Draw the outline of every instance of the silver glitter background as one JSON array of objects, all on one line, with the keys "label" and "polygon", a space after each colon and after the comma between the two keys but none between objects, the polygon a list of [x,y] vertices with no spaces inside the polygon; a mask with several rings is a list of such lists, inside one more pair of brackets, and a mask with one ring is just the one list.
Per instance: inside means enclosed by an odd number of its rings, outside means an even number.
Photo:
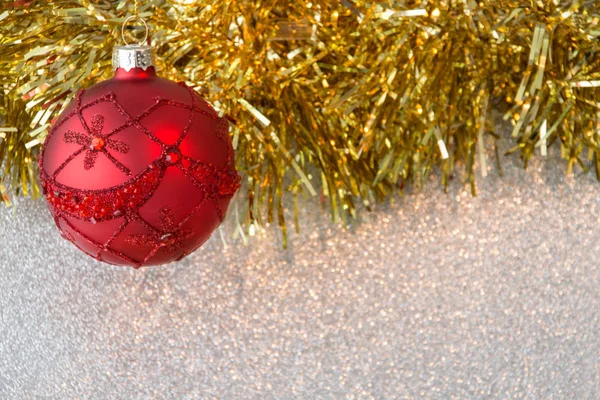
[{"label": "silver glitter background", "polygon": [[565,179],[562,164],[555,156],[553,160],[522,170],[516,158],[504,158],[504,178],[492,169],[486,178],[479,177],[479,197],[473,198],[459,181],[445,194],[436,181],[370,213],[364,210],[348,230],[331,223],[328,216],[312,205],[303,204],[301,234],[292,234],[289,249],[284,251],[277,228],[271,227],[245,247],[238,241],[223,243],[217,233],[200,251],[178,264],[139,271],[100,264],[87,258],[59,236],[41,201],[21,200],[17,209],[0,209],[0,399],[62,398],[281,399],[455,398],[600,399],[600,216],[599,185],[592,174]]}]

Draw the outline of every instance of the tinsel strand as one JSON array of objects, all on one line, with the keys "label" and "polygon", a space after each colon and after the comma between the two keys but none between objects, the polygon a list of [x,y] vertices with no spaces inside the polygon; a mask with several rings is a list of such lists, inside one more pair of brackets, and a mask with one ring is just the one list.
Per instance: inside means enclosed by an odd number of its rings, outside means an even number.
[{"label": "tinsel strand", "polygon": [[514,129],[507,139],[513,143],[510,153],[518,153],[526,165],[534,155],[545,156],[551,145],[559,146],[569,173],[577,166],[585,170],[593,168],[600,177],[599,128],[600,44],[599,8],[596,1],[557,1],[501,0],[476,3],[472,0],[375,2],[307,0],[292,2],[265,0],[259,2],[187,0],[110,1],[72,0],[35,1],[21,0],[5,3],[0,12],[0,85],[0,118],[1,194],[10,205],[8,186],[18,195],[39,195],[34,160],[52,121],[78,90],[111,76],[110,55],[113,46],[119,43],[119,27],[131,13],[147,19],[150,25],[162,76],[186,82],[237,122],[231,133],[236,147],[238,167],[244,176],[245,201],[238,202],[239,232],[244,235],[276,220],[285,229],[287,192],[295,204],[300,194],[328,202],[334,219],[355,215],[358,201],[367,207],[394,194],[408,184],[419,185],[437,167],[444,187],[460,168],[475,193],[476,171],[485,176],[498,151],[492,118],[499,109]]}]

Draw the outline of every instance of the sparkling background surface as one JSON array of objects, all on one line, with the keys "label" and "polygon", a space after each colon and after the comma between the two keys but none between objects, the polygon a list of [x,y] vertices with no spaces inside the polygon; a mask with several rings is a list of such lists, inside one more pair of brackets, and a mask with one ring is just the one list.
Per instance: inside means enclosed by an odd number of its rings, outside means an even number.
[{"label": "sparkling background surface", "polygon": [[303,207],[301,234],[291,234],[290,249],[283,251],[277,227],[268,228],[263,238],[253,238],[250,248],[230,239],[225,247],[217,233],[200,251],[176,265],[139,270],[108,266],[92,261],[60,237],[41,201],[22,200],[16,209],[0,209],[0,398],[246,398],[260,399],[397,398],[600,398],[600,216],[599,185],[592,174],[565,179],[561,162],[537,163],[524,172],[514,158],[503,159],[504,178],[494,170],[479,180],[479,196],[475,198],[457,181],[446,195],[435,181],[368,214],[365,210],[349,230],[335,225],[316,207]]}]

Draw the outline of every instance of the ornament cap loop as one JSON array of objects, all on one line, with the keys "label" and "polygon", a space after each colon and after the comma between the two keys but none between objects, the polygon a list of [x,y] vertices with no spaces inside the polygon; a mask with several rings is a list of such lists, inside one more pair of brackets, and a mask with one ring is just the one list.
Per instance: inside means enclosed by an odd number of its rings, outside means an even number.
[{"label": "ornament cap loop", "polygon": [[113,51],[112,64],[114,69],[122,68],[128,71],[134,68],[142,68],[144,71],[150,67],[154,67],[153,49],[151,46],[139,45],[127,45],[125,46],[115,46]]},{"label": "ornament cap loop", "polygon": [[122,25],[121,34],[123,42],[127,45],[131,45],[127,41],[127,40],[125,36],[125,29],[129,21],[134,20],[139,20],[143,23],[145,30],[145,35],[143,40],[138,43],[141,47],[142,46],[147,43],[147,41],[149,34],[149,28],[145,20],[137,15],[134,15],[127,18]]}]

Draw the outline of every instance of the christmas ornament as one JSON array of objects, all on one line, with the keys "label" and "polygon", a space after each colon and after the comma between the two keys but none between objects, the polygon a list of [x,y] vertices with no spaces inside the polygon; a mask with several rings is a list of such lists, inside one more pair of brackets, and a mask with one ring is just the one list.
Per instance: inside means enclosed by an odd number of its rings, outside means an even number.
[{"label": "christmas ornament", "polygon": [[181,259],[202,245],[224,218],[230,200],[238,188],[240,180],[234,165],[234,156],[228,133],[228,122],[197,94],[183,83],[178,84],[156,76],[150,45],[128,45],[115,47],[113,54],[114,77],[77,93],[76,98],[57,119],[44,145],[40,159],[41,183],[51,212],[62,235],[92,257],[112,264],[138,267],[161,264]]}]

